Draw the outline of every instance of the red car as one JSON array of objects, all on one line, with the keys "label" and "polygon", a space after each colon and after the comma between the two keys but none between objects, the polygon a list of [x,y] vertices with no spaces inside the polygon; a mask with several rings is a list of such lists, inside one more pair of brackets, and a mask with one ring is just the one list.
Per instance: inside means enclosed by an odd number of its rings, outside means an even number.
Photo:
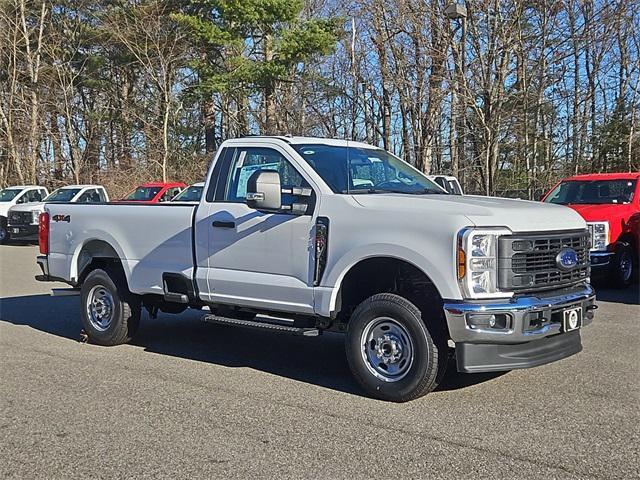
[{"label": "red car", "polygon": [[631,284],[637,272],[638,264],[638,214],[640,210],[640,172],[618,173],[579,175],[562,180],[545,195],[544,202],[566,205],[575,210],[586,220],[591,237],[591,247],[590,256],[593,276],[607,275],[614,286],[625,287]]},{"label": "red car", "polygon": [[139,186],[124,198],[121,200],[128,202],[142,202],[147,203],[168,202],[176,195],[182,191],[187,185],[182,182],[148,182]]}]

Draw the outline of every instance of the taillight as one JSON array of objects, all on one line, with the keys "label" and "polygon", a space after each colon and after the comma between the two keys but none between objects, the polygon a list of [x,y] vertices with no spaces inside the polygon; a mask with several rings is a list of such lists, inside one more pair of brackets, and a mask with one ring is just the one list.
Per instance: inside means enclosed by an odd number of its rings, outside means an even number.
[{"label": "taillight", "polygon": [[50,222],[50,217],[48,212],[44,212],[39,215],[39,249],[41,254],[49,254],[49,244]]}]

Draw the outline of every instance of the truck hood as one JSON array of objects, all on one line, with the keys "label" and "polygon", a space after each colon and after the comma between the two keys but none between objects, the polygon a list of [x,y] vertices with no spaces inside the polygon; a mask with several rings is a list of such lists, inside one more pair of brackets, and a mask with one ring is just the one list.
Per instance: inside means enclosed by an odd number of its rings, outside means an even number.
[{"label": "truck hood", "polygon": [[1,202],[0,205],[0,216],[6,217],[9,209],[16,205],[9,203],[11,202]]},{"label": "truck hood", "polygon": [[29,203],[13,206],[11,209],[12,212],[27,212],[40,211],[44,211],[44,207],[45,203],[43,202],[37,202],[35,203]]},{"label": "truck hood", "polygon": [[583,204],[570,204],[569,207],[577,212],[587,221],[603,221],[611,219],[613,217],[623,217],[627,215],[632,204],[593,204],[589,205]]},{"label": "truck hood", "polygon": [[582,229],[586,228],[585,221],[573,210],[563,206],[530,201],[490,197],[466,195],[415,195],[389,193],[391,194],[353,195],[354,200],[365,207],[377,210],[397,211],[400,216],[403,212],[420,210],[425,216],[426,221],[430,215],[434,218],[442,215],[461,216],[466,217],[472,226],[482,227],[499,226],[504,226],[515,232]]}]

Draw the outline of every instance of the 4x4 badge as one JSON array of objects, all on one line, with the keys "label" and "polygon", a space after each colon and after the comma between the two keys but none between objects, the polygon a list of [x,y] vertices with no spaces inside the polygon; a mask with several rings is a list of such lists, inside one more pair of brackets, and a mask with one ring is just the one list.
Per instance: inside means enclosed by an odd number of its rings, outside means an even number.
[{"label": "4x4 badge", "polygon": [[61,222],[61,221],[65,222],[70,223],[70,215],[54,215],[51,219],[55,222]]}]

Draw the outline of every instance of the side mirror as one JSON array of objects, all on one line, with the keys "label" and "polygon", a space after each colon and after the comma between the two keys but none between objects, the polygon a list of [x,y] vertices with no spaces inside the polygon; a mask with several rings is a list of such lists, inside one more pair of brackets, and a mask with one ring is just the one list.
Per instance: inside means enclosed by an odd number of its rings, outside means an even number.
[{"label": "side mirror", "polygon": [[249,178],[247,182],[247,187],[246,202],[249,207],[258,210],[278,211],[282,208],[281,199],[281,184],[279,172],[272,170],[256,170]]}]

